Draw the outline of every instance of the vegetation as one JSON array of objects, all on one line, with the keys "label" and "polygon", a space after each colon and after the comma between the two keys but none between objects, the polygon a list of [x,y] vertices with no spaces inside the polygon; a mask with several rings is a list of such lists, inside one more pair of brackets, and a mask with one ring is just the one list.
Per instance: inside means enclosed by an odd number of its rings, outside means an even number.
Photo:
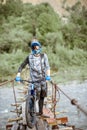
[{"label": "vegetation", "polygon": [[53,9],[49,4],[45,3],[38,5],[35,6],[31,4],[23,4],[20,0],[14,1],[16,0],[8,0],[6,4],[2,4],[0,3],[0,52],[0,81],[2,81],[8,79],[8,78],[16,75],[18,68],[20,64],[28,54],[31,51],[29,47],[31,41],[33,37],[33,35],[37,35],[36,36],[41,43],[43,47],[43,52],[47,52],[49,60],[51,66],[52,74],[53,76],[53,73],[58,72],[58,75],[54,76],[53,79],[59,82],[63,82],[67,77],[69,80],[78,78],[82,77],[83,79],[87,77],[87,68],[86,70],[87,59],[87,10],[78,3],[71,8],[67,8],[68,11],[69,9],[70,14],[67,18],[67,23],[65,23]]}]

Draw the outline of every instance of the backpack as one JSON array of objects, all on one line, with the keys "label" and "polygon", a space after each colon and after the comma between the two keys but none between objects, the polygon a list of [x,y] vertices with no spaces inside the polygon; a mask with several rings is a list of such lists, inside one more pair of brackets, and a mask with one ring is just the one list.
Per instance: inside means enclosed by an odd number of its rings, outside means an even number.
[{"label": "backpack", "polygon": [[43,63],[44,65],[45,63],[44,58],[44,54],[40,54],[41,60],[41,68]]},{"label": "backpack", "polygon": [[[41,66],[42,74],[43,74],[45,67],[44,54],[40,54],[41,58]],[[42,66],[44,63],[44,67]]]}]

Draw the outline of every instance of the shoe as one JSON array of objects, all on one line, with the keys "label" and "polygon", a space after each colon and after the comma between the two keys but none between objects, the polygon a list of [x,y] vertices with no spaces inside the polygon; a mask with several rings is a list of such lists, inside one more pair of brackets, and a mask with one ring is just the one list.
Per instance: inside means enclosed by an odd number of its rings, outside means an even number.
[{"label": "shoe", "polygon": [[44,113],[39,112],[35,114],[37,115],[35,116],[40,116]]}]

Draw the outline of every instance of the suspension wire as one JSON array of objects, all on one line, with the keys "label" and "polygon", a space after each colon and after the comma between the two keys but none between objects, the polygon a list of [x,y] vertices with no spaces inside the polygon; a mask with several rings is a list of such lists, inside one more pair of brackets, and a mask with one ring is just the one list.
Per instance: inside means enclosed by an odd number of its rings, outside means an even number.
[{"label": "suspension wire", "polygon": [[60,90],[71,102],[71,98],[63,91],[59,88],[60,87],[56,85],[57,89],[57,91]]},{"label": "suspension wire", "polygon": [[82,111],[87,117],[87,111],[83,109],[83,107],[79,105],[76,99],[72,99],[62,90],[61,90],[59,86],[54,83],[52,82],[54,81],[50,81],[53,86],[54,84],[54,88],[56,85],[56,90],[58,91],[59,90],[70,100],[72,105],[76,105],[79,110]]},{"label": "suspension wire", "polygon": [[55,83],[54,84],[52,80],[51,83],[52,84],[55,86],[56,85],[56,86],[56,90],[59,91],[60,90],[71,102],[71,99],[64,91],[60,89],[61,88],[57,86],[59,85],[57,85]]}]

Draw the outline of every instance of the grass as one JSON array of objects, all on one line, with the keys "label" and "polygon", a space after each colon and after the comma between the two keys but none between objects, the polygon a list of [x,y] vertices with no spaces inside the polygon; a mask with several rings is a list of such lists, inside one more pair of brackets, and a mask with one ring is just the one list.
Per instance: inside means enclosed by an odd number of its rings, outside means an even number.
[{"label": "grass", "polygon": [[82,66],[74,66],[74,64],[71,68],[71,66],[67,66],[67,68],[63,69],[65,68],[61,68],[57,73],[56,72],[52,78],[56,83],[64,83],[75,80],[82,81],[86,80],[87,78],[87,72],[86,65]]}]

